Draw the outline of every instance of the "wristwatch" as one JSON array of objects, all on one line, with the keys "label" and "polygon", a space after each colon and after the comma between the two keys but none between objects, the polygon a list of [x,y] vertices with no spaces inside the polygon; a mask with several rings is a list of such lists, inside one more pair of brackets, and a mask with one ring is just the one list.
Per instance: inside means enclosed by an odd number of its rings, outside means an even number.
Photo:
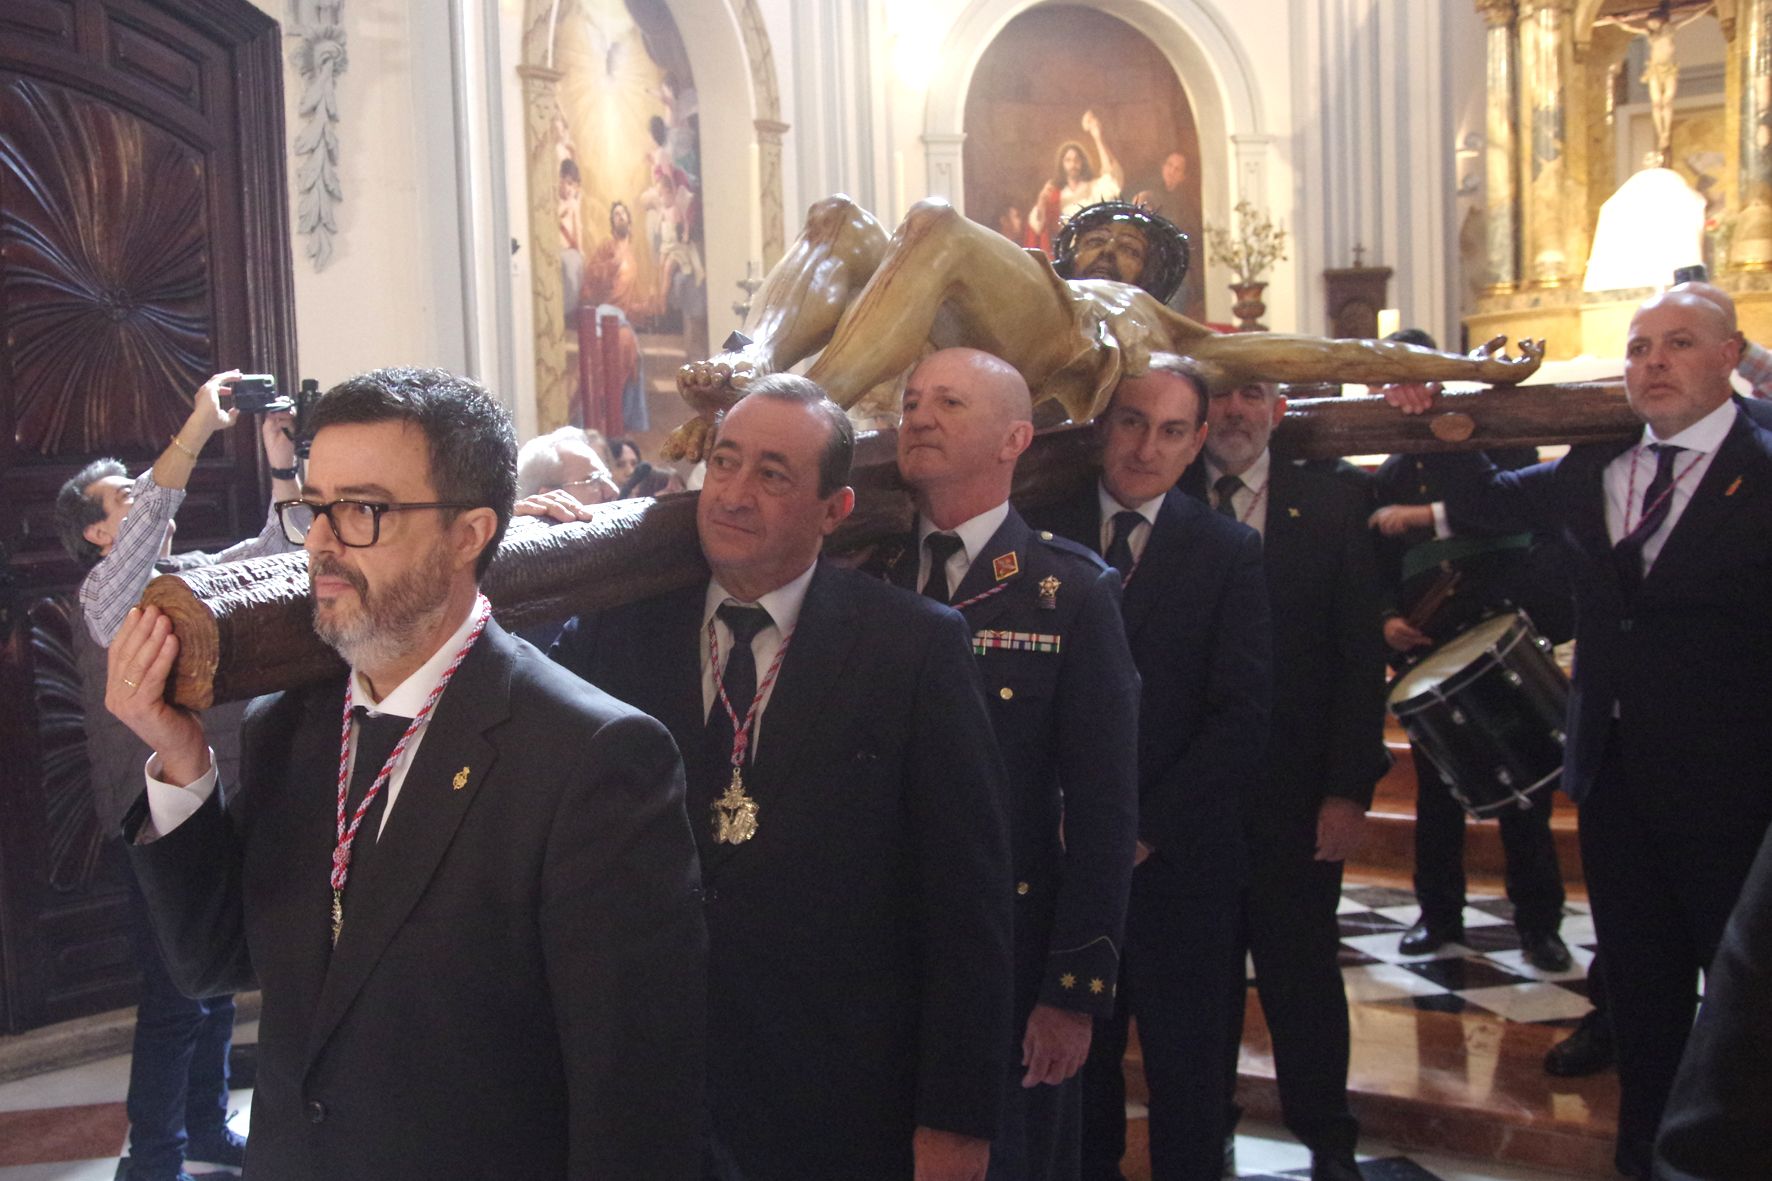
[{"label": "wristwatch", "polygon": [[282,468],[273,465],[268,468],[273,479],[286,480],[296,479],[299,469],[295,466]]}]

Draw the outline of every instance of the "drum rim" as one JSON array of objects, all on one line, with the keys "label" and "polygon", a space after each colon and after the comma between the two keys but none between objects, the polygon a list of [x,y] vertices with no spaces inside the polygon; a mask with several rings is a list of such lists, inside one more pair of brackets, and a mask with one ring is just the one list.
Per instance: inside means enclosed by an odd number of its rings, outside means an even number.
[{"label": "drum rim", "polygon": [[1477,808],[1461,805],[1468,815],[1485,819],[1503,807],[1510,805],[1519,808],[1518,797],[1524,796],[1529,797],[1542,789],[1546,788],[1563,774],[1564,767],[1560,762],[1557,767],[1549,773],[1520,791],[1512,792],[1500,800]]},{"label": "drum rim", "polygon": [[[1528,614],[1518,608],[1486,617],[1446,642],[1450,644],[1472,629],[1494,619],[1511,616],[1509,625],[1494,644],[1486,647],[1468,664],[1461,668],[1434,687],[1425,689],[1399,702],[1386,697],[1391,714],[1400,720],[1419,712],[1430,704],[1449,698],[1494,666],[1500,665],[1520,641],[1537,632]],[[1392,694],[1414,670],[1410,669],[1400,674],[1392,684]]]}]

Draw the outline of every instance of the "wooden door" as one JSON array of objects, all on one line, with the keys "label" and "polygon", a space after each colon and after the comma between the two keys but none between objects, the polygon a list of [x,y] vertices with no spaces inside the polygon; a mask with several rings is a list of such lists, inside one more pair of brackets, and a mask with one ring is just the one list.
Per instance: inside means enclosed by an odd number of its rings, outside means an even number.
[{"label": "wooden door", "polygon": [[[232,367],[275,374],[287,390],[296,384],[284,154],[281,41],[277,24],[245,0],[5,0],[0,5],[0,464],[0,1031],[12,1032],[131,1002],[133,986],[114,848],[95,829],[85,771],[78,677],[72,662],[66,605],[81,574],[55,538],[52,501],[61,482],[93,457],[116,456],[134,473],[149,465],[187,415],[193,390],[212,372]],[[220,432],[205,450],[178,518],[180,547],[210,548],[258,531],[268,485],[252,429]]]}]

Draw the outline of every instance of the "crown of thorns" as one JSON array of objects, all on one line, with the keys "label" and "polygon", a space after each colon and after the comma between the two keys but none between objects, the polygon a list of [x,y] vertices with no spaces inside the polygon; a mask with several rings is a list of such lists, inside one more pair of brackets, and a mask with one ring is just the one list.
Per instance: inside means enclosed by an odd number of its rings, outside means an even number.
[{"label": "crown of thorns", "polygon": [[1147,242],[1146,257],[1137,285],[1161,302],[1167,302],[1180,287],[1187,273],[1190,261],[1190,245],[1187,235],[1169,220],[1140,205],[1121,201],[1104,201],[1084,207],[1064,223],[1054,243],[1055,269],[1061,277],[1070,279],[1076,244],[1082,235],[1092,229],[1115,221],[1131,223],[1140,230]]}]

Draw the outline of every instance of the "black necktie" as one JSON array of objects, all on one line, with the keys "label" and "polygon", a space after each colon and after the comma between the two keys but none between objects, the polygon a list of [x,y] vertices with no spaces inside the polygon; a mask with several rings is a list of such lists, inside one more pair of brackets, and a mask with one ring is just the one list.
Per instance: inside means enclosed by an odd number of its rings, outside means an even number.
[{"label": "black necktie", "polygon": [[925,537],[924,544],[930,555],[929,572],[922,589],[923,594],[945,604],[951,601],[952,588],[948,584],[947,564],[950,558],[962,548],[962,540],[956,533],[934,532]]},{"label": "black necktie", "polygon": [[1246,485],[1237,475],[1223,475],[1215,482],[1214,489],[1217,497],[1216,512],[1234,520],[1239,517],[1233,502],[1234,495]]},{"label": "black necktie", "polygon": [[1131,550],[1130,539],[1134,528],[1145,519],[1135,511],[1119,511],[1111,519],[1112,535],[1104,555],[1106,562],[1124,575],[1131,571],[1134,565],[1134,558]]},{"label": "black necktie", "polygon": [[[412,719],[391,714],[371,714],[366,706],[358,705],[352,709],[357,725],[355,750],[346,806],[346,823],[348,827],[363,799],[410,723]],[[385,813],[388,785],[384,784],[362,821],[352,842],[351,872],[347,882],[347,893],[359,878],[360,870],[376,847],[382,817]]]},{"label": "black necktie", "polygon": [[[744,721],[757,691],[757,673],[752,643],[757,634],[773,622],[765,608],[726,603],[717,608],[717,614],[732,633],[732,645],[726,655],[721,680],[727,702],[741,725]],[[710,756],[715,759],[714,766],[724,769],[729,763],[736,731],[726,707],[717,697],[708,717],[707,728]]]},{"label": "black necktie", "polygon": [[1647,543],[1665,523],[1672,509],[1675,459],[1684,448],[1665,444],[1650,444],[1649,449],[1657,455],[1656,472],[1644,494],[1640,508],[1641,516],[1635,527],[1615,545],[1613,552],[1621,581],[1629,593],[1634,593],[1644,577],[1643,551]]}]

